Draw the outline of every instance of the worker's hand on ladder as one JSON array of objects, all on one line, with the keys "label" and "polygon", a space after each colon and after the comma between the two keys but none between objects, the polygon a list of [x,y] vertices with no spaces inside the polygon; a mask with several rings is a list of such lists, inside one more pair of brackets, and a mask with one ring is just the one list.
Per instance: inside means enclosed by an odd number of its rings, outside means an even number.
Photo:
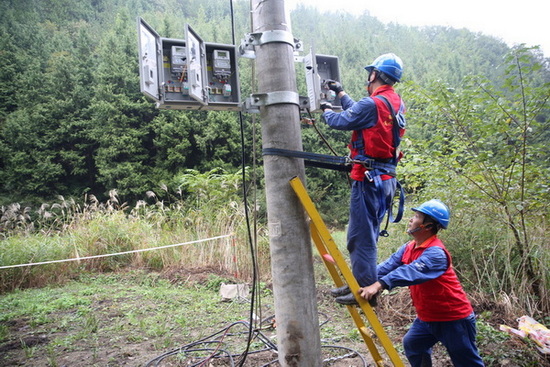
[{"label": "worker's hand on ladder", "polygon": [[365,300],[369,300],[381,291],[383,288],[381,283],[377,281],[371,285],[366,287],[359,288],[359,293],[361,297],[367,299]]}]

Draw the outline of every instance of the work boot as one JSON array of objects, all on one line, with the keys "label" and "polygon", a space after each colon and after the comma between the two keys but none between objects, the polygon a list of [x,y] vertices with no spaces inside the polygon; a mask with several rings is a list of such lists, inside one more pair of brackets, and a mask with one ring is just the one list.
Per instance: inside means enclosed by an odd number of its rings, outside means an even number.
[{"label": "work boot", "polygon": [[378,305],[377,301],[378,295],[379,294],[374,294],[376,295],[372,296],[370,300],[368,301],[371,307],[377,307]]},{"label": "work boot", "polygon": [[348,294],[341,296],[335,298],[335,301],[338,303],[345,305],[358,305],[358,303],[354,296],[350,291]]},{"label": "work boot", "polygon": [[343,296],[350,293],[351,291],[348,285],[344,285],[344,286],[336,288],[331,289],[331,291],[330,292],[333,297],[338,297]]},{"label": "work boot", "polygon": [[[346,295],[337,297],[335,298],[336,302],[345,305],[358,305],[358,303],[353,294],[351,292],[347,294]],[[375,307],[379,304],[377,304],[377,299],[378,295],[375,295],[368,301],[371,306],[371,307]]]}]

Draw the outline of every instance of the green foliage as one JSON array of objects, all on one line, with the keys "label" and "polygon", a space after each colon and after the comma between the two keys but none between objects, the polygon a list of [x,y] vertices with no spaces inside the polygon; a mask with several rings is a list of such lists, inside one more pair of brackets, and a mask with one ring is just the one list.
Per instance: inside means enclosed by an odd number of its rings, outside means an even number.
[{"label": "green foliage", "polygon": [[[419,88],[411,89],[415,102],[410,112],[412,151],[417,157],[404,164],[405,181],[422,191],[422,197],[440,197],[453,208],[453,217],[452,230],[458,248],[463,247],[468,263],[472,260],[467,248],[475,249],[477,257],[485,249],[500,258],[494,268],[488,263],[481,272],[479,283],[489,285],[493,281],[499,282],[515,278],[510,284],[500,284],[499,291],[515,293],[518,285],[529,286],[535,299],[523,301],[527,309],[548,309],[547,296],[548,282],[547,269],[548,255],[543,246],[547,239],[538,229],[546,227],[550,191],[546,184],[550,179],[548,167],[548,151],[541,138],[547,135],[547,123],[549,114],[550,84],[545,81],[538,62],[527,49],[517,48],[509,54],[502,89],[497,88],[484,78],[474,77],[466,79],[464,89],[455,89],[444,83],[433,84],[429,89]],[[431,167],[430,171],[417,169],[418,164]],[[475,223],[486,224],[481,230]],[[492,253],[494,248],[499,248],[498,252]]]},{"label": "green foliage", "polygon": [[[139,92],[135,16],[145,17],[165,37],[181,38],[184,24],[189,23],[207,42],[238,43],[243,34],[250,31],[249,3],[243,0],[230,2],[212,0],[166,1],[156,2],[133,0],[129,3],[115,0],[73,4],[65,0],[47,1],[26,0],[0,3],[0,31],[2,63],[0,71],[0,184],[3,192],[0,202],[34,201],[62,196],[79,196],[89,192],[102,200],[107,198],[109,190],[116,189],[130,201],[135,201],[158,182],[168,182],[186,168],[203,172],[219,167],[234,172],[242,163],[240,123],[236,113],[200,112],[160,111]],[[314,45],[315,52],[339,56],[342,80],[348,91],[357,99],[364,95],[362,67],[380,53],[391,51],[399,53],[406,62],[406,79],[424,83],[435,78],[458,85],[473,69],[494,80],[503,74],[497,66],[506,49],[501,42],[465,31],[436,27],[423,29],[383,24],[369,15],[323,14],[312,8],[300,6],[291,14],[294,35],[303,41],[306,53]],[[344,178],[339,174],[326,173],[311,169],[309,183],[321,202],[327,202],[327,210],[334,203],[347,200]],[[250,60],[239,60],[242,96],[254,92]],[[329,133],[329,141],[338,143],[338,154],[347,154],[343,144],[348,139],[340,133]],[[304,147],[317,152],[320,144],[310,132],[304,131]],[[345,210],[328,213],[331,224],[342,225],[345,221]],[[251,146],[252,133],[249,125],[244,124],[245,147]],[[244,159],[251,162],[253,152],[246,147]],[[298,77],[303,79],[303,69],[297,64]]]},{"label": "green foliage", "polygon": [[174,178],[174,183],[183,197],[187,196],[189,202],[196,203],[197,208],[207,205],[212,205],[213,207],[235,203],[240,201],[240,196],[242,184],[242,172],[237,172],[233,174],[225,172],[221,169],[214,169],[205,173],[201,173],[196,170],[188,169],[181,174]]},{"label": "green foliage", "polygon": [[[2,37],[2,59],[6,60],[0,68],[0,168],[0,181],[4,192],[2,202],[35,201],[39,198],[49,199],[58,195],[77,196],[90,191],[103,200],[110,189],[116,188],[120,194],[135,200],[153,187],[155,182],[171,180],[174,174],[186,167],[211,169],[215,167],[234,168],[241,164],[239,124],[235,114],[198,113],[194,116],[168,111],[158,111],[139,91],[137,61],[135,15],[159,11],[164,14],[175,14],[182,11],[188,16],[198,16],[193,12],[200,7],[204,16],[217,22],[218,15],[225,18],[224,24],[229,28],[229,8],[216,1],[191,1],[183,5],[171,1],[158,4],[137,0],[130,8],[126,2],[123,6],[114,1],[102,2],[92,5],[66,6],[65,1],[57,1],[54,5],[39,1],[2,4],[0,33]],[[216,42],[233,42],[219,32],[219,23],[208,25]],[[167,20],[182,22],[180,18],[167,17]],[[183,29],[182,24],[176,24],[172,29]],[[174,38],[184,36],[173,31]]]},{"label": "green foliage", "polygon": [[[124,273],[92,274],[83,271],[72,281],[61,287],[50,287],[0,294],[0,343],[26,342],[21,336],[30,334],[47,336],[47,343],[24,346],[24,358],[20,350],[5,350],[0,356],[0,365],[11,365],[14,359],[23,358],[23,364],[37,365],[36,358],[47,359],[51,365],[63,365],[72,353],[85,353],[88,365],[100,365],[93,357],[94,349],[109,350],[114,346],[146,342],[159,355],[169,350],[198,339],[231,322],[247,318],[250,306],[245,303],[235,302],[220,304],[218,289],[210,289],[203,284],[187,277],[170,282],[159,274],[142,271],[132,271]],[[120,359],[108,362],[106,357],[101,365],[124,363]],[[134,353],[133,358],[151,358],[150,354]],[[21,334],[18,329],[23,326],[27,332]],[[127,359],[126,352],[121,351],[122,358]],[[20,327],[11,328],[12,324]],[[145,363],[145,359],[138,362]]]},{"label": "green foliage", "polygon": [[231,281],[223,277],[217,276],[219,275],[210,274],[208,277],[207,282],[205,286],[208,289],[212,291],[217,291],[219,290],[222,283],[231,283]]},{"label": "green foliage", "polygon": [[[141,16],[165,37],[182,38],[186,22],[208,42],[238,43],[243,34],[251,31],[248,0],[234,0],[234,14],[230,14],[230,1],[208,0],[119,1],[109,0],[75,3],[68,0],[0,1],[0,194],[2,234],[56,233],[88,219],[91,231],[73,236],[93,247],[96,235],[123,250],[137,239],[120,229],[131,217],[130,230],[140,234],[159,228],[175,231],[150,237],[148,243],[177,241],[186,228],[195,236],[209,225],[211,231],[235,228],[242,239],[239,170],[262,156],[254,117],[227,112],[159,110],[139,92],[136,17]],[[363,67],[381,53],[396,52],[405,62],[404,82],[396,87],[408,106],[408,131],[401,146],[405,154],[399,168],[399,179],[409,193],[410,203],[437,196],[453,208],[452,228],[447,232],[460,271],[468,276],[470,286],[488,288],[495,298],[507,293],[515,300],[517,289],[531,289],[529,300],[516,301],[529,310],[548,309],[548,219],[549,185],[548,109],[550,65],[537,48],[509,48],[501,41],[472,32],[444,27],[417,28],[383,23],[367,14],[321,13],[310,7],[300,6],[291,14],[294,37],[302,40],[305,51],[338,56],[342,83],[355,101],[365,96]],[[306,168],[308,189],[328,224],[342,229],[347,221],[349,189],[345,174],[316,168]],[[346,156],[349,134],[329,129],[321,122],[317,125],[338,156]],[[304,125],[302,132],[304,151],[332,154],[312,128]],[[251,60],[239,60],[242,97],[256,93]],[[60,255],[57,240],[64,244],[64,257],[73,253],[76,242],[51,238],[46,241],[53,255]],[[254,205],[262,209],[261,171],[248,180],[260,186]],[[149,256],[147,266],[161,267],[168,256]],[[305,96],[303,66],[296,64],[300,93]],[[29,255],[36,250],[21,245],[21,254]],[[84,205],[69,204],[87,194]],[[480,264],[479,256],[492,259],[491,264]],[[28,210],[39,203],[45,203],[40,210]],[[215,248],[203,257],[216,257]],[[37,247],[38,240],[31,239],[28,244]],[[120,204],[118,194],[130,205]],[[117,268],[117,262],[105,266]],[[108,214],[120,210],[125,214]],[[23,260],[15,254],[13,261]]]}]

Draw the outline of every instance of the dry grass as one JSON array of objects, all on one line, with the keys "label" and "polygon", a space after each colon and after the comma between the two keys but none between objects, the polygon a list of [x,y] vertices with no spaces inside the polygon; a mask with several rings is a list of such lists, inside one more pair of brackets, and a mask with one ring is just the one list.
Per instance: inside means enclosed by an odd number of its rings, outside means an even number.
[{"label": "dry grass", "polygon": [[[244,207],[242,203],[232,201],[220,207],[186,208],[180,201],[168,206],[158,201],[148,204],[139,201],[133,208],[119,204],[116,192],[112,191],[110,199],[101,205],[93,196],[82,206],[64,200],[56,205],[42,206],[38,212],[39,218],[32,222],[18,214],[22,210],[15,205],[5,211],[3,221],[14,224],[3,228],[4,239],[0,243],[0,266],[7,266],[133,251],[178,244],[185,245],[157,250],[77,261],[4,269],[0,269],[0,292],[21,288],[37,287],[70,279],[83,270],[105,272],[127,267],[162,269],[180,266],[185,268],[200,267],[213,267],[246,280],[252,277],[252,261],[246,226]],[[269,268],[269,249],[266,237],[260,235],[255,247],[257,259],[265,268]],[[184,244],[190,242],[228,235],[228,237],[204,242]],[[8,218],[14,218],[15,222],[9,222]],[[5,214],[10,210],[14,211],[9,215]],[[23,211],[29,214],[30,208]]]}]

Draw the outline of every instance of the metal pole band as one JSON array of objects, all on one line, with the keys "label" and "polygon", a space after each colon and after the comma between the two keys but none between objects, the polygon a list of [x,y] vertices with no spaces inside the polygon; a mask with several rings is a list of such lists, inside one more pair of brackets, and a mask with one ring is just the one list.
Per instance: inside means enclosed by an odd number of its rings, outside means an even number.
[{"label": "metal pole band", "polygon": [[246,101],[245,111],[250,112],[259,112],[259,108],[263,106],[267,106],[279,104],[294,104],[300,106],[300,98],[297,92],[290,91],[275,91],[275,92],[252,94]]},{"label": "metal pole band", "polygon": [[290,32],[283,30],[271,30],[269,31],[245,34],[245,38],[241,42],[239,49],[240,56],[253,59],[255,58],[255,51],[254,47],[270,43],[286,43],[292,46],[295,51],[303,51],[303,45],[300,40],[296,39]]},{"label": "metal pole band", "polygon": [[294,37],[290,32],[283,30],[270,30],[265,32],[251,33],[247,34],[248,43],[254,46],[262,45],[269,43],[286,43],[290,45],[294,48],[300,48],[301,44]]}]

